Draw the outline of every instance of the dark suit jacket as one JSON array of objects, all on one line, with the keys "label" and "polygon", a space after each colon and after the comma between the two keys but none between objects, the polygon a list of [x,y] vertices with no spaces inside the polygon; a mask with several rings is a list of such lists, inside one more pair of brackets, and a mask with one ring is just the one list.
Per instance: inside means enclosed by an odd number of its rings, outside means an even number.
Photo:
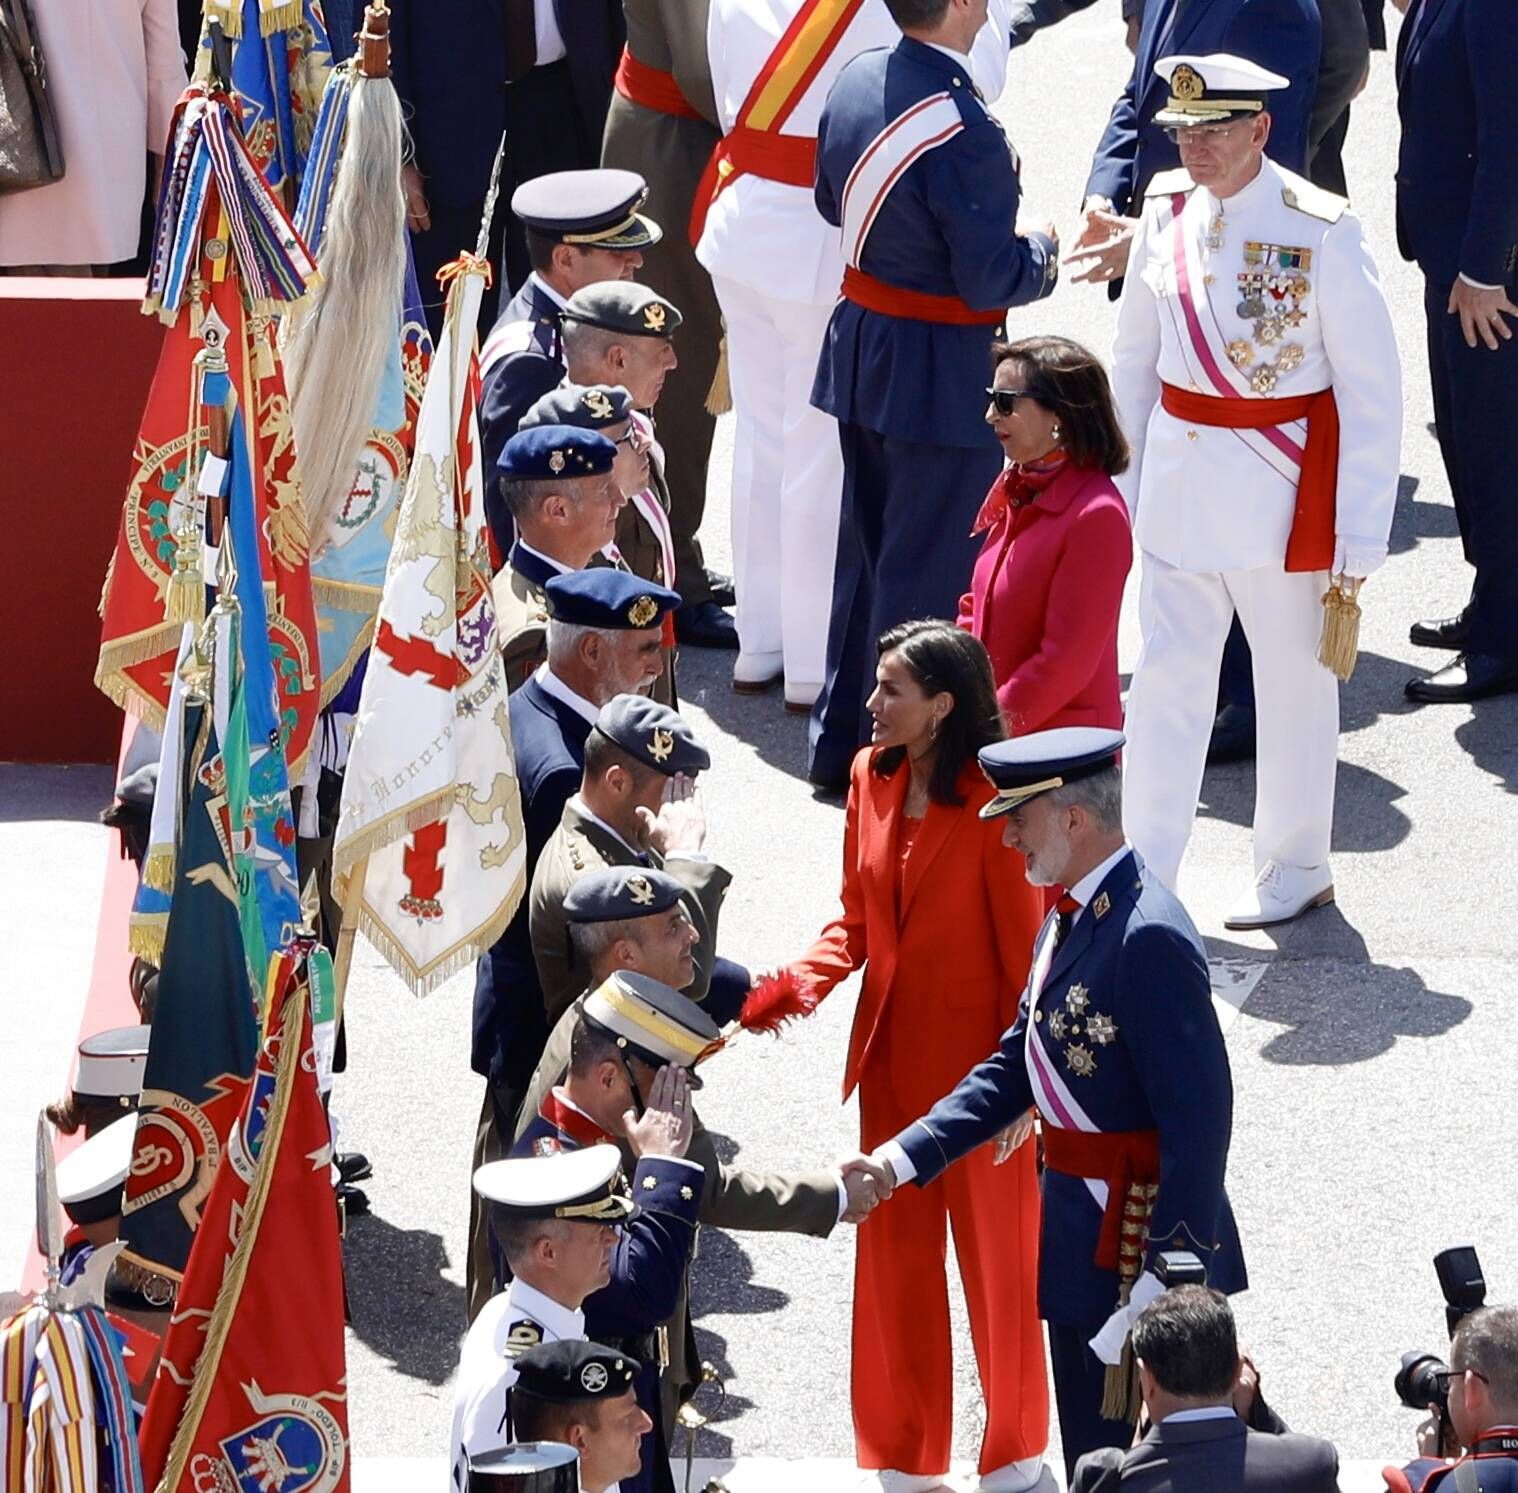
[{"label": "dark suit jacket", "polygon": [[1518,283],[1518,96],[1509,68],[1514,14],[1511,0],[1424,0],[1411,21],[1404,21],[1397,47],[1399,110],[1403,127],[1397,175],[1397,220],[1399,247],[1437,287],[1451,285],[1460,273],[1487,285]]},{"label": "dark suit jacket", "polygon": [[1108,1448],[1084,1454],[1076,1466],[1069,1493],[1133,1493],[1337,1493],[1338,1457],[1331,1442],[1293,1433],[1274,1435],[1251,1430],[1235,1417],[1154,1426],[1137,1445],[1126,1451]]},{"label": "dark suit jacket", "polygon": [[[502,5],[496,0],[395,0],[391,7],[392,74],[404,108],[430,199],[461,208],[482,202],[506,122],[505,81],[509,65]],[[555,0],[556,17],[566,47],[574,106],[588,138],[601,137],[616,64],[625,35],[620,0]]]},{"label": "dark suit jacket", "polygon": [[1179,152],[1153,118],[1168,96],[1167,86],[1154,71],[1155,62],[1166,55],[1226,53],[1242,56],[1291,80],[1290,88],[1271,94],[1272,128],[1268,151],[1272,161],[1305,176],[1308,156],[1308,122],[1317,82],[1322,32],[1318,0],[1144,0],[1138,47],[1130,80],[1116,102],[1094,157],[1084,195],[1106,196],[1119,214],[1136,215],[1146,184],[1156,173],[1179,165]]}]

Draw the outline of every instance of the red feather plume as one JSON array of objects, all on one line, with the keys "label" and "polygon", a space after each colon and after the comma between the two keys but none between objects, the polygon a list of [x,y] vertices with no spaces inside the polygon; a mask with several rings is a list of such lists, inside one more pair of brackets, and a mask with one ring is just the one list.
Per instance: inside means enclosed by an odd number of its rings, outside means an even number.
[{"label": "red feather plume", "polygon": [[820,997],[812,980],[790,968],[783,968],[757,981],[745,1000],[738,1017],[739,1025],[747,1031],[777,1033],[792,1020],[809,1016],[818,1008]]}]

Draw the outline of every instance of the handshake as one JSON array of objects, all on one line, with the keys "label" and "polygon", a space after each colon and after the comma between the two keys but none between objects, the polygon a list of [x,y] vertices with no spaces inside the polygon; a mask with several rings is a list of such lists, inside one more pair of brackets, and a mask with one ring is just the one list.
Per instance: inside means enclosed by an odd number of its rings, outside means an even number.
[{"label": "handshake", "polygon": [[839,1164],[840,1180],[847,1196],[847,1206],[841,1216],[841,1221],[856,1224],[862,1223],[877,1206],[891,1196],[896,1186],[896,1177],[889,1161],[877,1156],[868,1156],[861,1153],[843,1159]]}]

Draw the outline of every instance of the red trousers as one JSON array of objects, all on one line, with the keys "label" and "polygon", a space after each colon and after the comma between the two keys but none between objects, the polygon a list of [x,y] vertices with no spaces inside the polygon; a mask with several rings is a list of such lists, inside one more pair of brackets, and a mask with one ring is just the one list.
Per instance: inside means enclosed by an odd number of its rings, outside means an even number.
[{"label": "red trousers", "polygon": [[[952,1438],[952,1356],[946,1271],[948,1226],[951,1222],[987,1417],[978,1466],[981,1473],[1044,1452],[1048,1437],[1048,1396],[1042,1328],[1037,1307],[1038,1186],[1031,1140],[1001,1167],[993,1166],[994,1146],[984,1145],[925,1188],[910,1183],[897,1190],[858,1230],[852,1340],[852,1396],[858,1464],[926,1475],[948,1470]],[[861,1146],[866,1153],[922,1115],[939,1095],[900,1094],[885,1063],[871,1061],[860,1078]]]}]

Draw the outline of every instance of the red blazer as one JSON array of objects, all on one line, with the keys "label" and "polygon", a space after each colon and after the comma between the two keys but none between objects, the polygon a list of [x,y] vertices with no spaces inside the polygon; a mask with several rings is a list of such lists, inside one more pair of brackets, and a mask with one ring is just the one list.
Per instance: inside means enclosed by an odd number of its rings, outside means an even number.
[{"label": "red blazer", "polygon": [[1030,504],[1006,512],[988,532],[972,573],[971,591],[961,599],[958,623],[982,641],[990,654],[997,691],[1009,734],[1022,735],[1048,728],[1079,725],[1121,728],[1122,720],[1117,660],[1117,632],[1121,598],[1132,558],[1130,519],[1124,501],[1106,473],[1067,467]]},{"label": "red blazer", "polygon": [[841,910],[794,968],[812,977],[823,995],[861,967],[864,975],[850,1040],[843,1087],[846,1100],[874,1058],[902,1103],[932,1105],[992,1050],[1015,1018],[1043,908],[1041,899],[1026,881],[1023,858],[1001,845],[1002,821],[977,817],[994,791],[974,763],[967,766],[957,785],[964,801],[958,808],[930,802],[907,858],[901,908],[897,907],[899,824],[910,773],[905,761],[886,779],[871,771],[874,749],[866,747],[854,759],[847,803]]}]

